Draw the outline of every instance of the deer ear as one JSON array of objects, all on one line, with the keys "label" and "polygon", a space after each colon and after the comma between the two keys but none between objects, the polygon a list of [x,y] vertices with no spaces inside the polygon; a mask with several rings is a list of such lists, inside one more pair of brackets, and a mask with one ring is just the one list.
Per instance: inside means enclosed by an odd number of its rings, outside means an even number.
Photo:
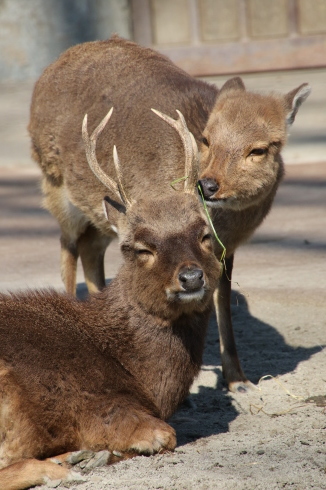
[{"label": "deer ear", "polygon": [[220,90],[220,93],[225,91],[232,90],[240,90],[244,91],[245,90],[245,86],[242,79],[239,77],[233,77],[225,82],[225,83]]},{"label": "deer ear", "polygon": [[102,204],[103,204],[103,208],[106,218],[109,222],[113,221],[112,217],[113,217],[112,213],[114,208],[116,210],[121,214],[126,214],[126,207],[122,204],[112,199],[108,196],[105,196],[105,197]]},{"label": "deer ear", "polygon": [[293,122],[300,106],[304,102],[311,92],[311,87],[306,83],[305,83],[285,95],[285,99],[287,112],[286,121],[288,125],[291,125]]}]

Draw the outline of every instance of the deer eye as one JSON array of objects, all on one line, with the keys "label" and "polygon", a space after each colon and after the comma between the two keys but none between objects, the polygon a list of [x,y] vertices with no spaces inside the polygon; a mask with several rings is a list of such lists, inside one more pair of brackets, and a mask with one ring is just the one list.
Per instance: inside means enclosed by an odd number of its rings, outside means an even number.
[{"label": "deer eye", "polygon": [[147,267],[152,267],[154,263],[155,260],[154,253],[148,249],[142,248],[138,249],[135,249],[135,254],[137,262],[146,266]]},{"label": "deer eye", "polygon": [[147,265],[145,266],[150,266],[154,263],[156,254],[156,249],[155,245],[142,240],[136,240],[133,245],[134,256],[136,260],[140,263],[143,263]]},{"label": "deer eye", "polygon": [[152,251],[151,251],[147,249],[135,249],[135,252],[137,256],[143,257],[145,258],[147,256],[153,256],[153,255]]},{"label": "deer eye", "polygon": [[203,243],[210,241],[211,241],[212,237],[213,236],[209,233],[208,233],[203,236],[201,242],[202,240],[202,244]]},{"label": "deer eye", "polygon": [[209,147],[209,143],[206,137],[204,137],[202,138],[202,142],[205,146]]},{"label": "deer eye", "polygon": [[266,148],[256,148],[252,149],[249,155],[250,156],[261,156],[267,154],[268,149]]},{"label": "deer eye", "polygon": [[212,234],[210,233],[206,233],[201,237],[200,242],[200,244],[203,249],[207,251],[211,251],[213,246],[212,238]]}]

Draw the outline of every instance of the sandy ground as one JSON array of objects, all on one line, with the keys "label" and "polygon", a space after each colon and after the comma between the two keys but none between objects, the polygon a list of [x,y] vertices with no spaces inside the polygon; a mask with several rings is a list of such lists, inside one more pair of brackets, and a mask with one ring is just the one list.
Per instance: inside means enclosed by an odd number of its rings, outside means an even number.
[{"label": "sandy ground", "polygon": [[[272,212],[250,242],[238,250],[235,261],[233,303],[234,326],[240,357],[246,374],[259,388],[247,394],[232,394],[227,391],[222,379],[217,329],[213,317],[208,335],[201,374],[194,384],[187,401],[170,421],[177,431],[178,445],[175,453],[137,458],[82,473],[85,482],[70,484],[70,488],[81,490],[126,489],[200,489],[326,489],[326,163],[310,163],[325,160],[325,83],[312,72],[305,77],[301,74],[277,75],[274,81],[261,79],[259,84],[274,88],[285,84],[290,89],[305,81],[317,82],[309,105],[303,106],[293,129],[293,145],[288,147],[287,161],[302,163],[287,166],[287,178],[279,190]],[[1,291],[50,286],[62,288],[59,270],[59,232],[57,224],[40,206],[41,198],[38,182],[39,171],[30,164],[26,127],[32,83],[22,86],[4,87],[0,94],[0,135],[2,151],[0,157],[0,286]],[[108,279],[116,273],[121,259],[116,241],[109,248],[106,258],[106,270]],[[259,77],[248,77],[248,85],[256,86]],[[84,289],[82,273],[79,269],[80,293]],[[69,485],[55,481],[52,486],[61,488]]]}]

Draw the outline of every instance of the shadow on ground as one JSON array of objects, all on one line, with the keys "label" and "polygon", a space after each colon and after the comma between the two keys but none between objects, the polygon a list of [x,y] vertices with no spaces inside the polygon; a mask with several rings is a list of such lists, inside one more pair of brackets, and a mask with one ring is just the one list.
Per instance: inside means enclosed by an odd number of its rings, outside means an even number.
[{"label": "shadow on ground", "polygon": [[[233,291],[232,296],[232,312],[235,335],[243,369],[249,379],[256,384],[263,375],[279,376],[293,371],[299,363],[308,359],[321,350],[321,346],[317,345],[309,348],[301,347],[293,347],[287,344],[282,336],[273,325],[262,321],[251,314],[245,296]],[[229,431],[229,424],[240,414],[232,404],[232,395],[227,391],[220,368],[216,367],[214,371],[217,376],[217,383],[215,388],[200,386],[199,393],[190,395],[186,401],[171,419],[171,424],[176,429],[179,446],[189,443],[201,438]],[[209,327],[203,361],[203,368],[216,365],[220,366],[219,342],[215,315],[212,315]]]}]

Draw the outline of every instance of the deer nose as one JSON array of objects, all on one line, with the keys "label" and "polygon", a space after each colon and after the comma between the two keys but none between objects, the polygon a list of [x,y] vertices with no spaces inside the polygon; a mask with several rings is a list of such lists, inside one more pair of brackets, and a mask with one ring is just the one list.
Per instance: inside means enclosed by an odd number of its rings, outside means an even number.
[{"label": "deer nose", "polygon": [[218,183],[213,179],[209,178],[205,178],[198,181],[203,193],[205,199],[208,199],[214,194],[218,191],[219,187]]},{"label": "deer nose", "polygon": [[203,276],[203,272],[200,268],[194,267],[185,267],[180,270],[179,275],[179,281],[182,287],[185,291],[190,292],[195,291],[201,289],[204,284]]}]

